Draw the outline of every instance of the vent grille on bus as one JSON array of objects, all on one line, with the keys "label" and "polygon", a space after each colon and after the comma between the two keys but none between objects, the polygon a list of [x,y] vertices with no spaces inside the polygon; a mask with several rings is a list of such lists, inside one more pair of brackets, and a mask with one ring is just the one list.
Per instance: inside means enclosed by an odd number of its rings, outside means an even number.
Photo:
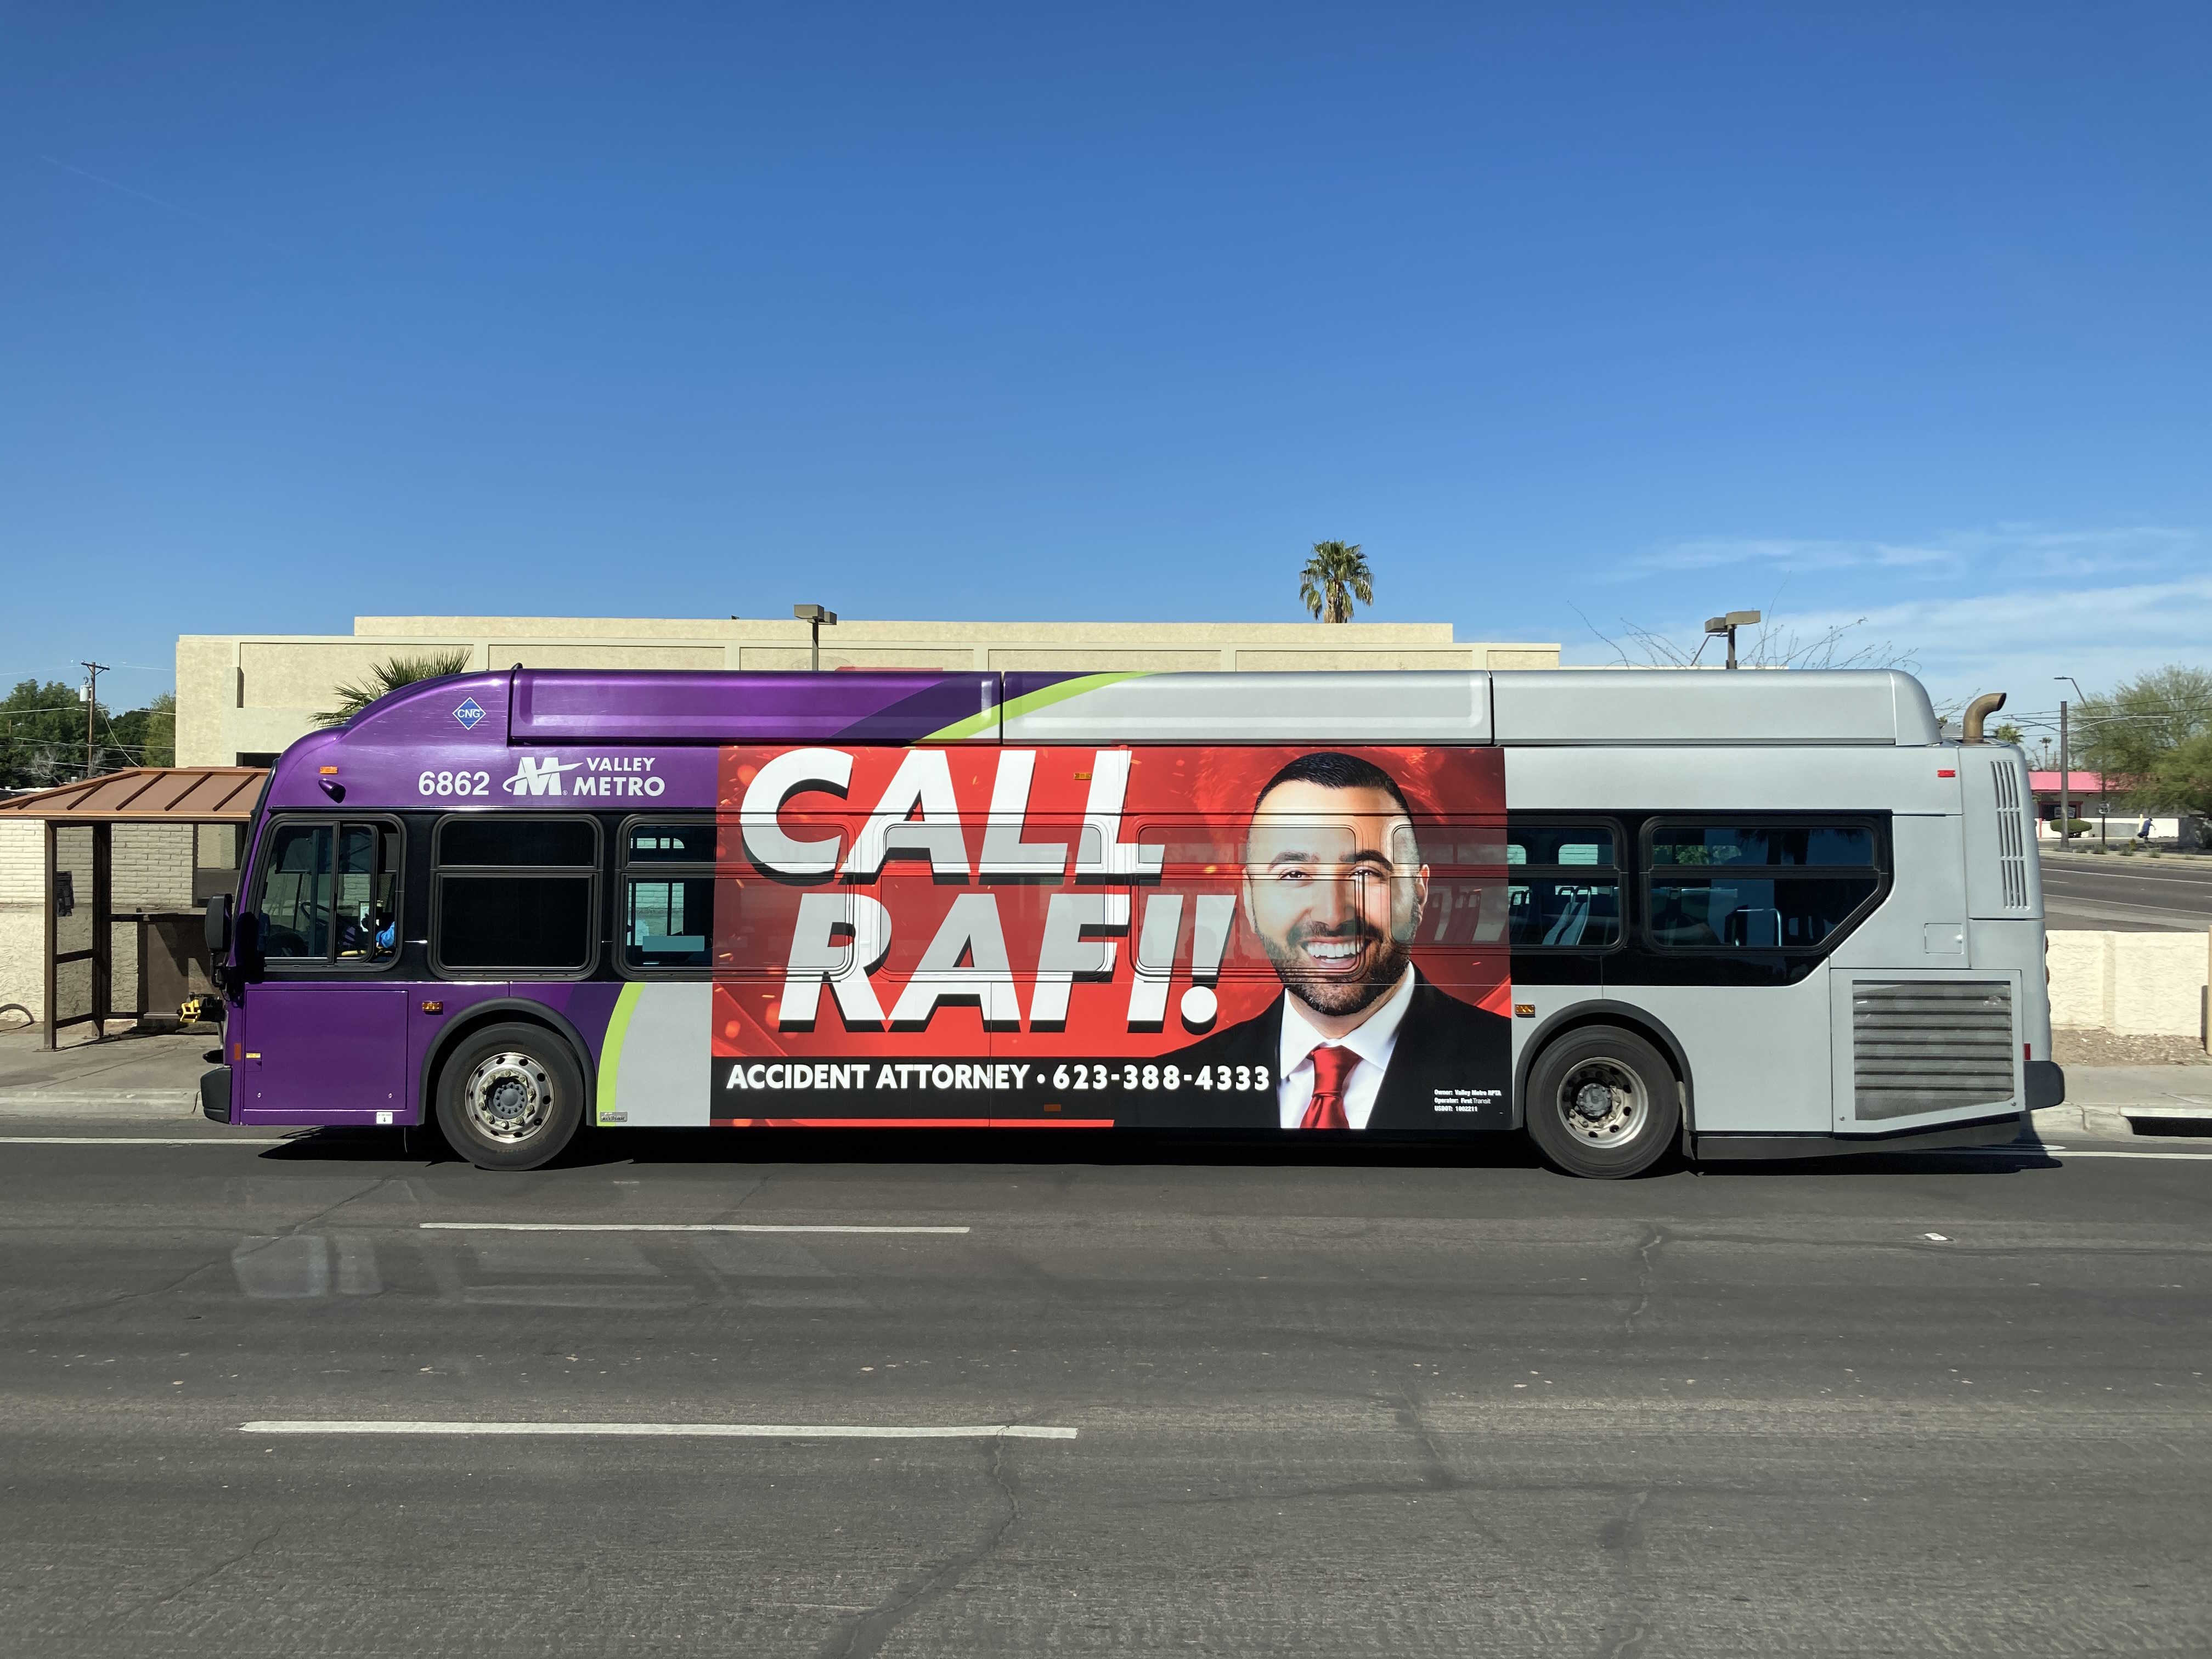
[{"label": "vent grille on bus", "polygon": [[2014,1093],[2014,1030],[2011,988],[2008,981],[1856,981],[1852,992],[1855,1115],[1860,1121],[1876,1121],[1974,1105],[2008,1104]]},{"label": "vent grille on bus", "polygon": [[1992,770],[1996,799],[1996,817],[2002,902],[2008,908],[2025,910],[2028,904],[2024,819],[2018,771],[2007,761],[2001,758]]}]

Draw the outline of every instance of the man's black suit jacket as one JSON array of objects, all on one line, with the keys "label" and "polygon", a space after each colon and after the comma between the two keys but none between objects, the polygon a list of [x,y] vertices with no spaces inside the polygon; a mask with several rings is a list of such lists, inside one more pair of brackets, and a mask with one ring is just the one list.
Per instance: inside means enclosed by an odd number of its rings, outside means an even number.
[{"label": "man's black suit jacket", "polygon": [[[1418,975],[1365,1133],[1385,1135],[1510,1127],[1510,1026],[1508,1019],[1451,996]],[[1146,1102],[1145,1121],[1159,1127],[1279,1129],[1277,1076],[1285,1005],[1279,994],[1261,1014],[1197,1041],[1170,1055],[1185,1074],[1179,1091]],[[1263,1090],[1194,1090],[1188,1079],[1198,1067],[1263,1066],[1270,1081]]]}]

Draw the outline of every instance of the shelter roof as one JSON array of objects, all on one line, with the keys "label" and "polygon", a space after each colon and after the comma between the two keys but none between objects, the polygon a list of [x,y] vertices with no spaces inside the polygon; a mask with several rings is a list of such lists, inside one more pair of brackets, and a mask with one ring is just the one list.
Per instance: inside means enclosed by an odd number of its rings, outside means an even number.
[{"label": "shelter roof", "polygon": [[266,769],[237,767],[131,768],[0,802],[0,817],[76,822],[165,822],[180,823],[246,823],[251,817]]},{"label": "shelter roof", "polygon": [[[2077,769],[2065,774],[2066,787],[2070,793],[2092,795],[2122,793],[2132,787],[2131,780],[2114,775]],[[2037,793],[2057,793],[2061,787],[2061,775],[2057,769],[2045,770],[2036,769],[2030,772],[2031,790]]]}]

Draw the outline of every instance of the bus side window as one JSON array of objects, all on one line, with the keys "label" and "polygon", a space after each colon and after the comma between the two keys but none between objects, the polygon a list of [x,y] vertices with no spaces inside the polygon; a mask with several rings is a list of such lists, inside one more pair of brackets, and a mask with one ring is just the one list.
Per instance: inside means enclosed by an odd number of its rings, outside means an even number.
[{"label": "bus side window", "polygon": [[629,970],[704,969],[709,964],[714,939],[714,863],[717,834],[713,820],[640,820],[628,825],[623,839],[621,929],[622,965]]},{"label": "bus side window", "polygon": [[258,908],[264,918],[261,951],[267,958],[318,960],[328,957],[331,908],[331,825],[286,823],[275,830]]},{"label": "bus side window", "polygon": [[1863,819],[1780,823],[1662,821],[1651,827],[1646,863],[1650,933],[1652,943],[1664,949],[1718,951],[1815,950],[1847,925],[1881,890],[1882,870],[1875,827]]},{"label": "bus side window", "polygon": [[1509,876],[1510,942],[1515,949],[1602,950],[1618,945],[1621,937],[1621,890],[1615,831],[1607,824],[1519,823],[1510,826],[1504,851]]},{"label": "bus side window", "polygon": [[348,823],[338,830],[334,914],[337,958],[370,962],[388,959],[397,950],[398,917],[396,884],[398,859],[398,835],[387,826]]},{"label": "bus side window", "polygon": [[573,975],[588,971],[596,956],[593,919],[599,864],[599,830],[592,820],[489,814],[446,819],[437,826],[433,962],[442,971]]}]

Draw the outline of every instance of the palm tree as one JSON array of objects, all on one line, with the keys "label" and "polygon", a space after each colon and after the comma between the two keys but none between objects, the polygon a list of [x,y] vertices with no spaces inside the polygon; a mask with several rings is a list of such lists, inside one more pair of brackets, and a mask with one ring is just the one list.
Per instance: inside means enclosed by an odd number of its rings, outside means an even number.
[{"label": "palm tree", "polygon": [[343,725],[378,699],[405,686],[423,681],[459,674],[470,669],[471,652],[464,647],[414,657],[396,657],[373,666],[362,684],[338,686],[338,708],[315,715],[316,724],[326,727]]},{"label": "palm tree", "polygon": [[1354,599],[1370,605],[1373,602],[1372,575],[1359,544],[1346,544],[1340,540],[1325,540],[1313,544],[1313,555],[1302,571],[1300,597],[1311,616],[1331,624],[1351,621]]}]

